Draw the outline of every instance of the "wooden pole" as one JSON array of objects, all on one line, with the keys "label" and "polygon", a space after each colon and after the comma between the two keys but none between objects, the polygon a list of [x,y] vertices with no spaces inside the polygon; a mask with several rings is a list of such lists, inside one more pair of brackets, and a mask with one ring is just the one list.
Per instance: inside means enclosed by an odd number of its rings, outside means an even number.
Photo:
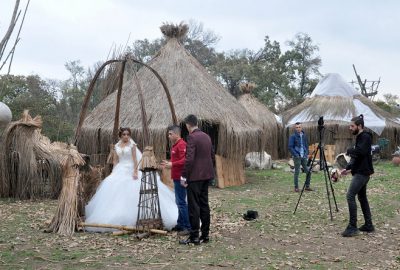
[{"label": "wooden pole", "polygon": [[117,62],[122,62],[122,60],[109,60],[102,64],[102,65],[97,71],[95,75],[91,81],[82,105],[80,113],[79,120],[75,133],[74,145],[78,144],[77,143],[78,138],[80,134],[81,128],[86,117],[86,114],[90,100],[91,97],[94,90],[95,84],[103,69],[109,64]]},{"label": "wooden pole", "polygon": [[122,91],[123,81],[124,73],[126,62],[126,60],[124,60],[123,62],[122,60],[122,65],[121,70],[119,76],[119,82],[117,96],[116,105],[114,122],[113,133],[113,140],[115,143],[118,139],[119,125],[120,123],[119,118],[120,120],[120,106]]},{"label": "wooden pole", "polygon": [[172,99],[167,86],[165,82],[162,78],[157,71],[148,65],[135,59],[131,57],[129,59],[134,62],[142,65],[149,69],[149,70],[153,72],[153,73],[158,79],[162,85],[164,90],[167,97],[167,100],[170,108],[172,119],[173,124],[178,124],[178,123],[176,115],[175,110]]},{"label": "wooden pole", "polygon": [[[130,226],[117,225],[105,224],[91,224],[82,222],[77,226],[84,227],[89,227],[106,228],[117,229],[122,231],[135,232],[145,232],[149,230],[147,230],[142,228],[138,228]],[[155,229],[150,229],[149,231],[154,234],[167,235],[167,231]]]},{"label": "wooden pole", "polygon": [[128,231],[125,230],[121,231],[115,231],[111,234],[114,236],[120,236],[128,234],[131,234],[135,232],[131,231]]},{"label": "wooden pole", "polygon": [[138,91],[138,98],[140,103],[141,115],[142,119],[143,135],[142,137],[143,149],[147,146],[149,145],[150,136],[149,135],[149,130],[147,120],[147,116],[145,108],[143,93],[141,87],[139,80],[137,76],[136,71],[135,72],[134,70],[133,75],[134,82]]}]

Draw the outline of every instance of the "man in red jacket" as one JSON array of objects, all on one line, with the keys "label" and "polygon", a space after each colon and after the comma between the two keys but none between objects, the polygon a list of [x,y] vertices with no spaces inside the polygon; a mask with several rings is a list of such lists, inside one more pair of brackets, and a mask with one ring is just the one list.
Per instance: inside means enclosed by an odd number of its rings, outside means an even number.
[{"label": "man in red jacket", "polygon": [[176,230],[178,230],[178,235],[189,235],[191,228],[189,221],[188,212],[188,207],[186,199],[187,192],[185,187],[180,184],[181,173],[185,162],[186,148],[186,143],[181,137],[181,131],[180,127],[176,125],[171,125],[173,126],[168,127],[168,137],[172,144],[171,155],[171,162],[163,161],[166,168],[171,168],[171,177],[174,183],[175,197],[176,202],[178,209],[178,218],[177,223]]},{"label": "man in red jacket", "polygon": [[[190,133],[187,140],[186,155],[186,159],[182,173],[181,182],[183,186],[187,186],[187,190],[189,214],[189,219],[191,227],[190,237],[186,240],[180,241],[180,244],[188,244],[192,243],[197,245],[201,242],[205,243],[209,241],[210,213],[208,198],[208,182],[214,178],[214,169],[213,165],[215,158],[211,140],[209,136],[198,128],[198,121],[196,115],[188,115],[184,121],[189,132]],[[201,222],[201,236],[199,239],[200,220]]]}]

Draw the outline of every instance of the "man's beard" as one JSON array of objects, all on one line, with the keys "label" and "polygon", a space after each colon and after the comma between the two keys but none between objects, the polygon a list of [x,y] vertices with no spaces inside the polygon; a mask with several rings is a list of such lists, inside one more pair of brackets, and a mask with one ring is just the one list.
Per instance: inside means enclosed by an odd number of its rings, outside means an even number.
[{"label": "man's beard", "polygon": [[357,129],[353,131],[352,132],[353,135],[358,135],[359,134],[359,130],[357,126]]}]

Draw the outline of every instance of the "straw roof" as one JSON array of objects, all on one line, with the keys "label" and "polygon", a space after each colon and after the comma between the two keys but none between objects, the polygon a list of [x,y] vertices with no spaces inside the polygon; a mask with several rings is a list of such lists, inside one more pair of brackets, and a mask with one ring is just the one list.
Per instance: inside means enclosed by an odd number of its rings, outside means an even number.
[{"label": "straw roof", "polygon": [[[365,126],[374,132],[373,137],[374,142],[378,144],[378,137],[387,138],[390,143],[383,151],[386,156],[400,143],[399,133],[400,135],[400,126],[396,121],[395,117],[380,108],[367,98],[361,95],[337,74],[327,74],[316,87],[311,96],[302,103],[295,107],[283,113],[283,123],[287,128],[297,122],[301,122],[304,130],[308,136],[310,143],[317,143],[319,140],[319,135],[317,121],[320,116],[324,116],[325,126],[329,132],[325,132],[323,139],[326,145],[335,145],[336,154],[343,152],[351,145],[354,138],[349,131],[349,123],[353,117],[363,113],[364,116]],[[285,131],[286,140],[292,131],[288,128]],[[287,151],[287,145],[283,148]]]},{"label": "straw roof", "polygon": [[311,96],[302,103],[295,107],[283,113],[283,123],[288,126],[292,125],[296,122],[300,122],[304,123],[311,122],[316,123],[320,116],[324,116],[324,121],[334,121],[342,125],[347,125],[351,118],[360,114],[364,114],[365,125],[379,135],[380,135],[385,127],[398,126],[394,117],[389,113],[380,108],[367,98],[361,95],[337,74],[327,74],[316,87]]},{"label": "straw roof", "polygon": [[281,123],[277,121],[277,116],[268,109],[265,105],[258,101],[255,97],[251,95],[251,91],[242,91],[245,93],[238,98],[239,102],[246,110],[251,116],[256,123],[262,130],[265,137],[266,144],[264,149],[274,158],[278,158],[278,152],[280,137],[280,132],[282,128]]},{"label": "straw roof", "polygon": [[[218,142],[217,153],[230,158],[242,158],[247,152],[261,149],[262,143],[261,130],[257,126],[243,106],[218,83],[207,71],[178,41],[184,31],[175,28],[180,26],[164,27],[162,32],[168,36],[168,41],[148,64],[157,71],[165,81],[169,89],[175,108],[178,122],[182,122],[188,114],[195,114],[203,124],[218,125]],[[165,148],[167,144],[166,129],[172,122],[171,114],[163,88],[152,72],[145,68],[141,68],[137,74],[142,87],[149,126],[150,138],[150,144],[154,146],[156,155],[160,153],[165,153]],[[108,145],[111,141],[116,99],[116,91],[98,105],[86,118],[77,144],[80,151],[90,154],[103,153],[108,151]],[[122,93],[120,116],[120,125],[133,128],[133,136],[141,149],[142,128],[140,108],[136,87],[133,80],[125,82]]]}]

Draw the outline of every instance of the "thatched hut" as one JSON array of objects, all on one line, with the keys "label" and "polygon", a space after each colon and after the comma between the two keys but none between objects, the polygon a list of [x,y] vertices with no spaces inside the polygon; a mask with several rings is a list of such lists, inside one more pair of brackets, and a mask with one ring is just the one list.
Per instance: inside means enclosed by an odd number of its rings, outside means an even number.
[{"label": "thatched hut", "polygon": [[243,93],[238,99],[239,103],[243,106],[258,126],[262,129],[262,133],[266,140],[264,151],[271,155],[272,159],[277,159],[285,154],[281,151],[283,143],[282,135],[281,134],[283,130],[281,119],[276,115],[269,110],[265,105],[260,102],[251,94],[253,89],[255,85],[251,83],[247,83],[240,86]]},{"label": "thatched hut", "polygon": [[[255,124],[251,117],[233,96],[229,94],[183,46],[179,41],[186,33],[188,29],[186,25],[180,24],[179,26],[167,25],[162,26],[161,30],[168,40],[166,43],[148,64],[159,73],[166,83],[172,98],[178,122],[182,123],[183,119],[189,114],[194,114],[198,116],[201,128],[211,136],[218,157],[217,162],[218,183],[220,187],[244,183],[243,166],[245,153],[252,151],[258,151],[262,149],[263,141],[260,130]],[[170,110],[162,86],[153,73],[142,67],[137,74],[143,92],[150,136],[150,145],[154,146],[155,153],[158,158],[165,158],[168,144],[167,135],[167,128],[172,122]],[[80,135],[77,139],[77,145],[80,152],[91,155],[91,162],[104,162],[112,142],[112,133],[116,100],[116,91],[99,104],[85,119]],[[137,90],[134,81],[129,81],[124,84],[122,93],[120,115],[120,126],[126,126],[132,128],[134,140],[138,143],[139,148],[143,151],[142,138],[142,126],[139,101],[137,95]]]},{"label": "thatched hut", "polygon": [[362,95],[358,92],[338,74],[332,73],[325,76],[318,84],[310,96],[301,104],[283,113],[283,122],[286,128],[286,144],[285,149],[287,149],[287,141],[289,136],[293,131],[292,127],[297,122],[302,122],[305,131],[309,137],[310,143],[317,143],[319,140],[318,126],[317,122],[320,116],[324,117],[326,130],[325,128],[324,142],[328,145],[335,145],[335,150],[336,154],[343,152],[352,144],[354,137],[349,130],[349,124],[352,117],[363,114],[365,121],[365,126],[373,132],[374,136],[374,142],[377,143],[379,138],[385,138],[389,140],[389,145],[385,150],[385,154],[389,154],[400,141],[400,126],[394,117],[377,106],[370,100]]}]

